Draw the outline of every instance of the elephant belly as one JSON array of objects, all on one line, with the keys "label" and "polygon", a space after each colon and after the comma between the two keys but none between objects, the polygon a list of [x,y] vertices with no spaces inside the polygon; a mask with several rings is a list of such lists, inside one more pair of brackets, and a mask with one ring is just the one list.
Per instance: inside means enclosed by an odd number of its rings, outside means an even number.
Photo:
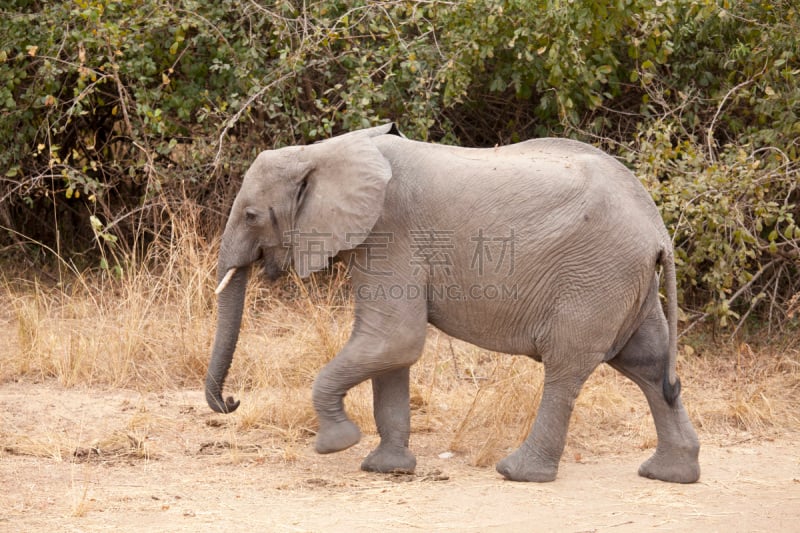
[{"label": "elephant belly", "polygon": [[487,350],[504,353],[526,355],[541,361],[536,347],[537,329],[536,325],[531,325],[530,316],[520,316],[519,306],[504,306],[495,301],[461,303],[452,301],[440,302],[433,301],[429,303],[428,319],[430,324],[449,335]]}]

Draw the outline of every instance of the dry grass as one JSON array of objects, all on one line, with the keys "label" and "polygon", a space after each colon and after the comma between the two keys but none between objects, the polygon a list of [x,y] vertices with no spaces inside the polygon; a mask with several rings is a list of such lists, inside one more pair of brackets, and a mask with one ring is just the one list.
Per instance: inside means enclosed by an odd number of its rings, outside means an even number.
[{"label": "dry grass", "polygon": [[[122,271],[121,275],[65,275],[62,282],[54,286],[24,279],[5,279],[3,284],[10,306],[17,342],[16,353],[5,359],[0,375],[2,381],[22,376],[38,379],[55,379],[64,386],[104,384],[119,387],[171,387],[196,382],[205,372],[207,345],[205,341],[213,332],[213,293],[206,288],[213,276],[213,260],[209,252],[211,246],[199,239],[192,230],[194,221],[189,219],[177,226],[173,239],[163,245],[168,252],[154,247],[151,257]],[[156,271],[144,265],[155,264],[163,265]]]},{"label": "dry grass", "polygon": [[[5,301],[7,348],[0,344],[0,382],[57,380],[63,386],[125,387],[143,391],[201,387],[213,337],[215,321],[214,278],[215,244],[202,241],[192,230],[198,222],[189,215],[177,225],[170,240],[152,249],[151,256],[123,271],[121,277],[78,275],[56,287],[29,280],[5,279],[0,285]],[[315,432],[316,422],[310,399],[310,387],[316,373],[346,342],[354,319],[344,273],[338,270],[332,277],[267,284],[253,275],[248,293],[244,325],[226,391],[245,401],[231,420],[232,443],[238,431],[265,430],[284,442],[284,458],[292,461],[297,446]],[[531,424],[541,395],[543,366],[523,358],[494,354],[453,339],[431,328],[422,358],[412,371],[412,431],[441,434],[441,448],[466,453],[476,465],[491,464],[522,442]],[[685,403],[704,440],[722,442],[768,437],[787,429],[800,429],[797,400],[800,395],[800,349],[796,339],[755,348],[749,345],[706,345],[682,352],[680,363]],[[605,366],[592,375],[577,402],[567,449],[577,460],[591,452],[655,446],[655,433],[644,397],[633,384]],[[145,411],[134,414],[128,427],[96,444],[103,453],[148,458],[155,452],[147,445],[148,430],[160,422]],[[346,397],[349,414],[367,432],[373,432],[370,384],[361,384]],[[19,435],[14,444],[20,453],[61,458],[76,449],[74,443],[51,440],[26,441]],[[161,264],[158,270],[140,265]]]},{"label": "dry grass", "polygon": [[96,420],[83,420],[57,428],[53,427],[49,428],[33,427],[35,420],[22,427],[15,427],[9,424],[0,425],[0,442],[2,450],[13,455],[22,455],[49,458],[59,462],[85,463],[99,460],[106,461],[114,461],[128,459],[142,459],[146,460],[157,458],[158,454],[149,438],[154,431],[166,425],[168,421],[152,415],[143,405],[130,409],[133,411],[119,427],[109,428],[104,424],[98,424]]}]

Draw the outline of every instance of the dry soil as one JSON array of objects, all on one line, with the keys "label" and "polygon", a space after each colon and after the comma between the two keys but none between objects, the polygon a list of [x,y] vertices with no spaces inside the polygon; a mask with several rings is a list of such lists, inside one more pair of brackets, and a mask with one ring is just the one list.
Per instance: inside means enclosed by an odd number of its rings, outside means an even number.
[{"label": "dry soil", "polygon": [[256,430],[238,431],[222,417],[209,412],[199,389],[158,394],[119,390],[67,389],[48,383],[11,383],[0,385],[0,531],[318,531],[323,532],[388,531],[669,531],[691,528],[696,531],[800,531],[800,435],[790,434],[768,440],[745,439],[727,445],[705,444],[701,452],[702,479],[694,485],[675,485],[639,478],[635,471],[652,450],[635,450],[564,457],[555,483],[529,484],[504,481],[492,468],[473,467],[463,455],[448,456],[440,443],[448,440],[433,433],[412,435],[412,447],[419,459],[416,475],[376,475],[359,471],[360,461],[376,443],[375,435],[367,435],[357,446],[336,455],[318,456],[311,449],[311,436],[293,441],[275,438],[276,431]]}]

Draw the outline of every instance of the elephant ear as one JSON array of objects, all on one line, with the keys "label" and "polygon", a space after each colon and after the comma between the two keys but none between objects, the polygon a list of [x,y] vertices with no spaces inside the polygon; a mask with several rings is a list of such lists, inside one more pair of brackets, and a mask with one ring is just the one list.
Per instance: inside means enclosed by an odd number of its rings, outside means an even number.
[{"label": "elephant ear", "polygon": [[360,136],[375,137],[381,135],[395,135],[406,139],[405,135],[400,132],[397,126],[394,122],[390,122],[378,126],[357,130],[340,135],[334,138],[322,141],[323,142],[331,142],[345,138],[356,136]]},{"label": "elephant ear", "polygon": [[378,133],[372,128],[336,137],[316,144],[300,148],[299,159],[309,161],[312,169],[305,178],[297,195],[291,243],[294,268],[300,277],[305,278],[312,272],[326,268],[330,258],[341,251],[355,248],[364,241],[382,212],[387,185],[393,174],[390,165],[370,139]]}]

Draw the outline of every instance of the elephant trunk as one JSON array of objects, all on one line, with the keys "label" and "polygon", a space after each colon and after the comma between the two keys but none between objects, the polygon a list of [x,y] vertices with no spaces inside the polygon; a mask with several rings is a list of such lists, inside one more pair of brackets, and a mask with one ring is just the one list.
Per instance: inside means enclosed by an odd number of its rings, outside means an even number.
[{"label": "elephant trunk", "polygon": [[[205,387],[206,400],[211,409],[220,413],[230,413],[238,409],[239,403],[231,396],[224,400],[222,396],[223,385],[231,364],[239,333],[243,311],[248,272],[248,268],[238,268],[231,276],[227,269],[223,269],[220,261],[218,273],[220,291],[218,297],[218,311],[217,326],[212,354],[207,373]],[[225,286],[222,281],[226,276],[229,280]]]}]

